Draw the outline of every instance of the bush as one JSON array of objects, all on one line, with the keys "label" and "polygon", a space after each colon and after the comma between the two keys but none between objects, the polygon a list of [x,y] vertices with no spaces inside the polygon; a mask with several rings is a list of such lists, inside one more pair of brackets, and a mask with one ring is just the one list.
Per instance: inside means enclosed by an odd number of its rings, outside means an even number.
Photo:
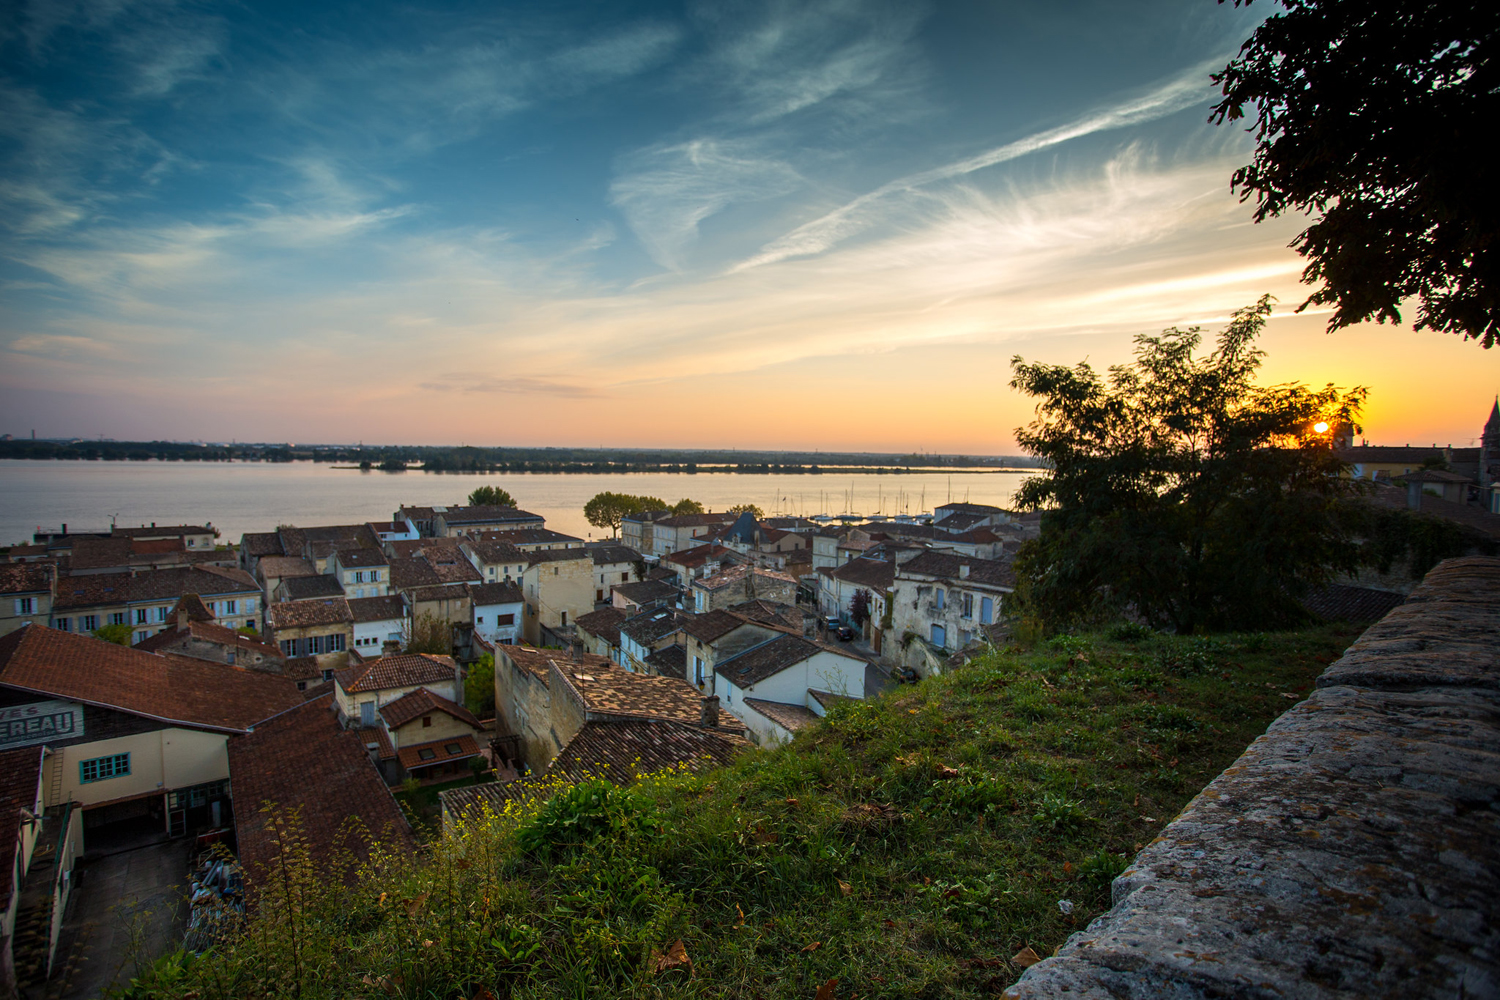
[{"label": "bush", "polygon": [[1149,638],[1155,634],[1153,630],[1144,624],[1133,622],[1122,622],[1111,627],[1107,633],[1109,639],[1119,642],[1138,642]]},{"label": "bush", "polygon": [[544,803],[535,816],[518,827],[515,834],[517,846],[526,853],[545,857],[559,851],[573,849],[607,836],[624,838],[657,825],[654,804],[639,791],[619,787],[604,779],[593,779],[563,788]]}]

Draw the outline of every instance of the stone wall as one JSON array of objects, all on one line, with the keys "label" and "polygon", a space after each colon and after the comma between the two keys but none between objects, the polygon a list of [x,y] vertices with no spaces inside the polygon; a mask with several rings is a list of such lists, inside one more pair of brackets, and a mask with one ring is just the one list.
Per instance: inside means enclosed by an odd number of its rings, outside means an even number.
[{"label": "stone wall", "polygon": [[1078,1000],[1235,997],[1500,997],[1500,632],[1500,559],[1462,557],[1436,566],[1406,602],[1373,626],[1320,677],[1315,693],[1282,716],[1145,848],[1113,886],[1113,907],[1065,943],[1055,956],[1033,966],[1003,995],[1014,1000],[1064,996]]}]

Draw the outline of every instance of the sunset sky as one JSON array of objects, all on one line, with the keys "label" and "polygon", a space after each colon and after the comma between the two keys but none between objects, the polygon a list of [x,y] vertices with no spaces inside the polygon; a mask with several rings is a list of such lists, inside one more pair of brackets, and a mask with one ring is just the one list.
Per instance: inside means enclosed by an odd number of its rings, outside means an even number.
[{"label": "sunset sky", "polygon": [[0,241],[0,433],[209,440],[772,447],[1007,453],[1031,406],[1008,389],[1010,356],[1061,362],[1124,360],[1133,335],[1173,325],[1217,325],[1265,291],[1282,301],[1265,339],[1268,378],[1371,387],[1365,434],[1373,443],[1472,443],[1500,386],[1500,353],[1406,326],[1324,332],[1325,315],[1291,315],[1307,293],[1288,243],[1304,219],[1254,225],[1228,183],[1251,149],[1244,131],[1208,125],[1209,78],[1272,7],[1193,2],[650,4],[186,4],[105,0],[11,4],[0,18]]}]

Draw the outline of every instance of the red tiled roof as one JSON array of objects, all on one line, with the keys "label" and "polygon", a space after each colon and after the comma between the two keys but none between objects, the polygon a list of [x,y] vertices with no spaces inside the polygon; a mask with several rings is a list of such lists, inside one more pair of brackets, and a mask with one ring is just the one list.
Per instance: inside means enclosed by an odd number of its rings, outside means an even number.
[{"label": "red tiled roof", "polygon": [[373,749],[380,760],[396,759],[396,751],[390,740],[388,732],[382,727],[368,727],[355,730],[367,750]]},{"label": "red tiled roof", "polygon": [[[448,762],[462,760],[478,756],[480,751],[476,740],[472,735],[464,734],[459,736],[446,738],[399,748],[397,755],[402,767],[408,771],[434,766]],[[428,757],[423,754],[430,751],[432,755]]]},{"label": "red tiled roof", "polygon": [[40,745],[0,751],[0,831],[5,831],[4,836],[0,836],[0,898],[9,901],[14,887],[13,880],[19,838],[16,833],[21,822],[20,810],[24,809],[29,813],[37,812],[43,749]]},{"label": "red tiled roof", "polygon": [[184,631],[172,626],[135,644],[132,648],[154,653],[168,648],[183,637],[184,632],[199,640],[214,643],[248,653],[258,653],[263,656],[279,660],[283,659],[284,655],[279,648],[212,622],[191,620]]},{"label": "red tiled roof", "polygon": [[256,727],[252,733],[228,741],[229,773],[237,805],[235,821],[239,857],[252,879],[278,857],[273,832],[266,829],[266,816],[260,811],[268,801],[286,811],[300,809],[301,832],[315,861],[326,861],[346,848],[359,856],[367,852],[353,820],[386,847],[401,851],[414,851],[416,846],[410,828],[367,753],[359,733],[341,730],[332,706],[332,694],[325,694]]},{"label": "red tiled roof", "polygon": [[57,568],[51,563],[16,563],[14,564],[0,564],[0,594],[22,594],[50,592]]},{"label": "red tiled roof", "polygon": [[[683,679],[634,673],[611,664],[586,665],[563,660],[555,660],[557,671],[578,701],[588,713],[610,717],[667,719],[696,725],[702,717],[703,695]],[[732,732],[743,732],[743,724],[732,714],[719,709],[720,729]]]},{"label": "red tiled roof", "polygon": [[436,694],[425,688],[419,688],[381,707],[380,713],[391,728],[398,728],[420,716],[436,711],[445,713],[457,720],[478,729],[483,728],[483,723],[466,708]]},{"label": "red tiled roof", "polygon": [[261,587],[244,571],[205,565],[188,568],[159,569],[131,575],[120,573],[72,577],[59,581],[54,609],[60,610],[143,601],[175,601],[185,594],[194,593],[217,598],[226,595],[253,595],[259,593]]},{"label": "red tiled roof", "polygon": [[378,657],[340,671],[334,677],[344,692],[352,693],[373,691],[454,680],[456,676],[456,663],[451,657],[433,654],[397,653]]},{"label": "red tiled roof", "polygon": [[164,656],[128,648],[91,637],[30,625],[0,638],[0,685],[105,707],[148,718],[198,728],[240,731],[302,702],[293,681],[274,674],[176,656]]},{"label": "red tiled roof", "polygon": [[816,724],[819,720],[819,715],[802,705],[780,703],[746,697],[742,700],[746,706],[793,733]]},{"label": "red tiled roof", "polygon": [[613,665],[608,658],[595,654],[581,653],[577,659],[571,659],[567,652],[556,650],[544,650],[518,645],[502,645],[496,651],[497,655],[505,655],[518,667],[547,682],[550,674],[550,664],[555,661],[561,668],[591,668],[595,666],[608,667]]},{"label": "red tiled roof", "polygon": [[328,598],[274,603],[266,607],[267,626],[273,630],[350,623],[355,619],[345,597]]}]

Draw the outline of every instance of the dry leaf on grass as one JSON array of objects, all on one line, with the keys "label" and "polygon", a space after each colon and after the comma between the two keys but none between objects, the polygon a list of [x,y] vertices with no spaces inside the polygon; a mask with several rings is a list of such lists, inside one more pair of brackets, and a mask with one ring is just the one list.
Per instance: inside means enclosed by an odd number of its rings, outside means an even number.
[{"label": "dry leaf on grass", "polygon": [[800,949],[801,953],[809,953],[814,951],[821,947],[822,943],[821,941],[814,941]]},{"label": "dry leaf on grass", "polygon": [[674,968],[686,968],[691,978],[693,971],[693,964],[687,953],[684,942],[680,939],[668,946],[664,954],[653,949],[652,954],[654,961],[654,971],[658,974]]},{"label": "dry leaf on grass", "polygon": [[1023,968],[1028,968],[1042,960],[1031,947],[1027,946],[1012,957],[1011,961]]},{"label": "dry leaf on grass", "polygon": [[934,779],[948,779],[956,777],[961,774],[961,769],[940,765],[934,775]]},{"label": "dry leaf on grass", "polygon": [[745,916],[742,910],[737,903],[736,907],[737,913],[737,919],[733,926],[736,928],[742,927],[745,923]]},{"label": "dry leaf on grass", "polygon": [[847,896],[852,893],[852,888],[850,884],[841,880],[835,879],[838,885],[842,895]]},{"label": "dry leaf on grass", "polygon": [[834,1000],[835,992],[838,981],[837,979],[830,979],[817,989],[814,1000]]}]

